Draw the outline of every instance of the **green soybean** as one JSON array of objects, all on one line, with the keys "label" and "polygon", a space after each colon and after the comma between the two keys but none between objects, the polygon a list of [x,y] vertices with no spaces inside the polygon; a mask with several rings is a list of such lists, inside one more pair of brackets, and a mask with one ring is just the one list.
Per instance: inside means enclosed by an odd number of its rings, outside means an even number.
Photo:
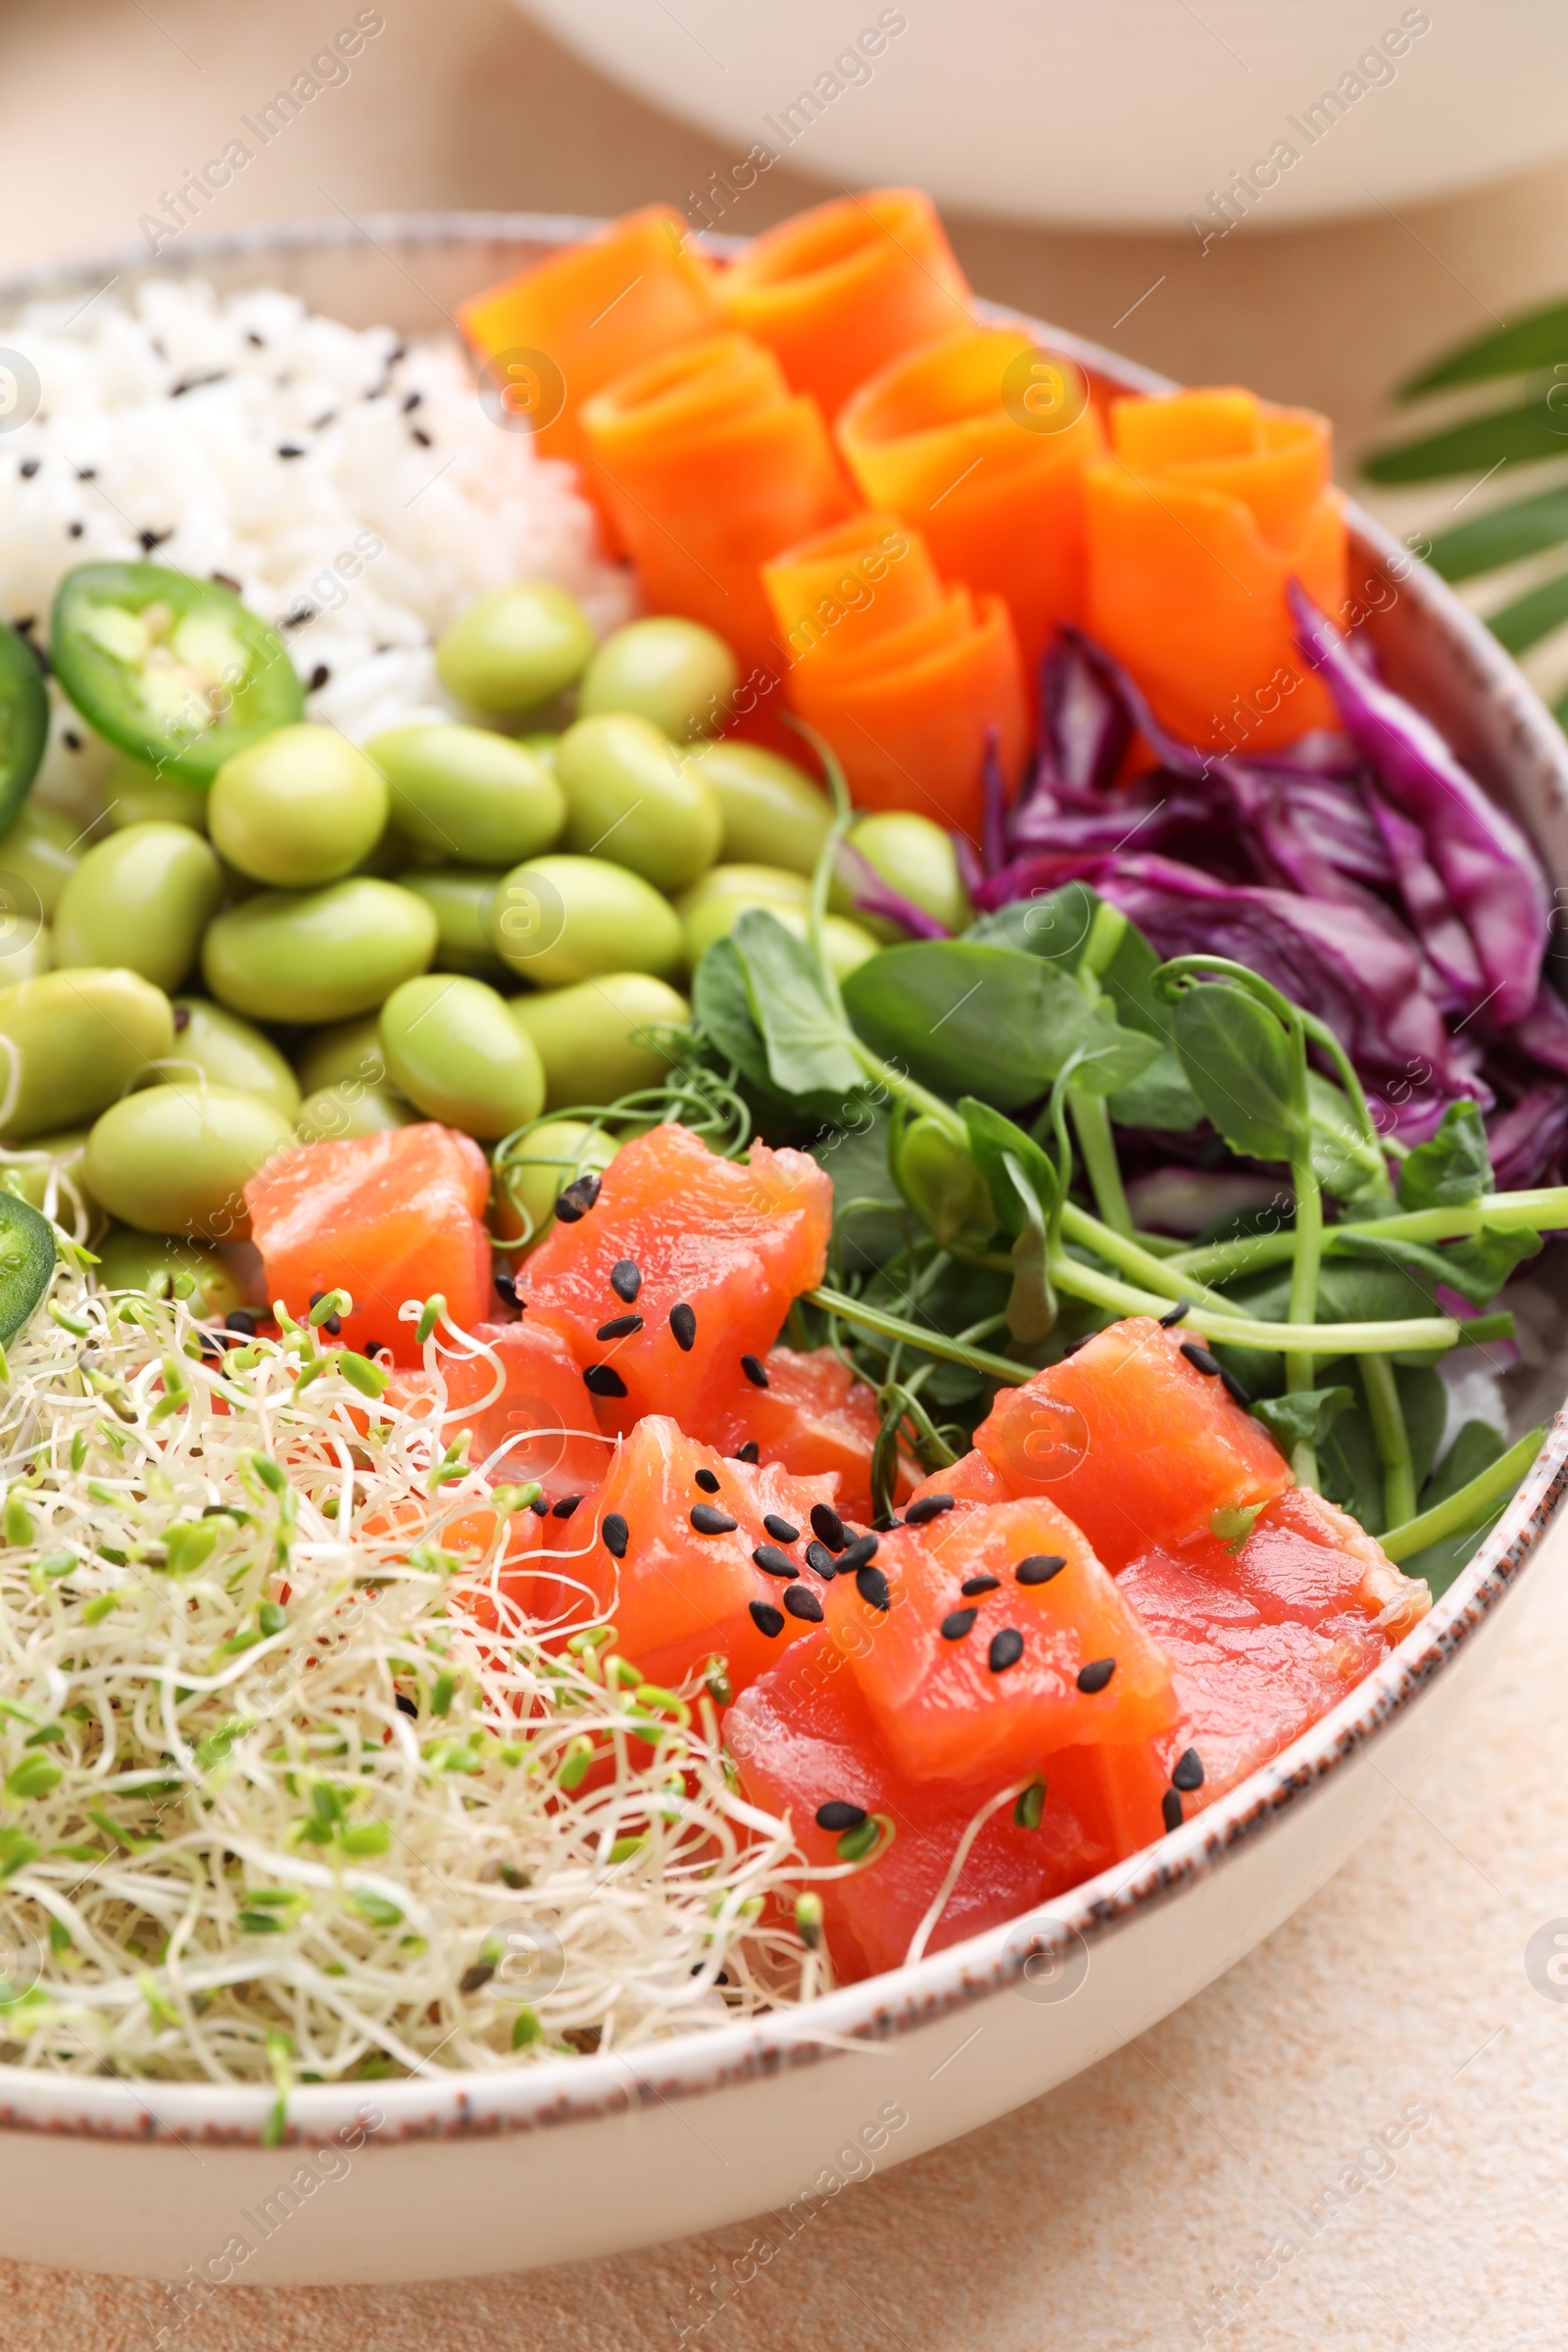
[{"label": "green soybean", "polygon": [[711,864],[718,852],[723,824],[713,793],[656,725],[641,717],[613,714],[582,718],[562,736],[556,765],[566,804],[566,847],[582,855],[603,855],[665,891],[685,887]]},{"label": "green soybean", "polygon": [[302,1097],[308,1097],[322,1089],[348,1082],[375,1086],[384,1082],[386,1073],[380,1039],[378,1014],[374,1012],[319,1029],[305,1040],[297,1060],[297,1076]]},{"label": "green soybean", "polygon": [[229,864],[254,879],[276,887],[299,888],[331,881],[351,871],[371,852],[388,823],[388,787],[378,767],[334,728],[309,721],[282,727],[236,754],[218,770],[209,795],[208,824],[215,846]]},{"label": "green soybean", "polygon": [[681,925],[672,906],[642,877],[607,858],[555,855],[530,860],[512,869],[499,886],[489,913],[490,937],[502,961],[542,988],[565,987],[605,973],[641,970],[664,977],[678,969],[682,949]]},{"label": "green soybean", "polygon": [[151,1066],[149,1074],[160,1081],[180,1084],[196,1079],[254,1095],[270,1103],[284,1119],[292,1121],[298,1113],[302,1092],[293,1070],[270,1039],[251,1023],[202,998],[186,996],[173,1001],[174,1041],[171,1054]]},{"label": "green soybean", "polygon": [[316,1090],[304,1102],[295,1127],[302,1142],[350,1139],[386,1131],[417,1122],[421,1114],[393,1087],[351,1080]]},{"label": "green soybean", "polygon": [[80,861],[80,825],[52,809],[29,801],[0,839],[0,888],[6,905],[20,917],[52,921],[64,887]]},{"label": "green soybean", "polygon": [[508,1004],[509,1015],[536,1047],[545,1073],[547,1108],[585,1102],[610,1103],[628,1093],[658,1084],[669,1075],[671,1055],[633,1034],[647,1027],[686,1025],[690,1016],[686,1000],[662,980],[636,970],[618,970],[578,985],[521,995]]},{"label": "green soybean", "polygon": [[477,726],[434,722],[393,728],[372,739],[366,750],[387,781],[394,828],[408,841],[457,862],[504,867],[548,848],[559,838],[566,814],[564,795],[549,766],[520,743]]},{"label": "green soybean", "polygon": [[767,751],[742,743],[721,741],[697,747],[690,756],[694,766],[709,784],[719,805],[723,829],[720,856],[725,862],[763,863],[810,876],[833,822],[833,808],[828,797],[800,766]]},{"label": "green soybean", "polygon": [[49,973],[0,990],[0,1126],[12,1141],[46,1135],[91,1118],[129,1088],[148,1062],[171,1052],[174,1035],[172,1005],[163,992],[129,969],[80,969]]},{"label": "green soybean", "polygon": [[311,893],[262,892],[219,916],[208,929],[203,951],[203,972],[210,992],[226,1005],[255,1019],[289,1022],[338,1021],[380,1004],[397,985],[428,967],[436,944],[437,922],[427,904],[390,882],[356,876]]},{"label": "green soybean", "polygon": [[[973,920],[973,908],[959,871],[953,836],[930,818],[913,811],[883,811],[860,817],[849,828],[848,843],[888,885],[956,934],[966,929]],[[844,859],[833,885],[830,903],[837,913],[852,915],[882,941],[900,942],[909,935],[892,919],[857,913],[854,901],[861,877],[854,857]]]},{"label": "green soybean", "polygon": [[525,1250],[531,1250],[555,1224],[554,1205],[564,1189],[581,1175],[608,1167],[619,1147],[615,1137],[581,1120],[562,1119],[542,1122],[496,1161],[492,1216],[495,1233],[504,1241],[525,1240]]},{"label": "green soybean", "polygon": [[[809,931],[808,914],[803,906],[729,894],[709,900],[688,920],[685,927],[687,954],[693,969],[705,952],[716,939],[727,936],[748,906],[762,905],[796,937],[808,939]],[[841,981],[878,951],[880,942],[858,922],[830,914],[822,922],[822,949],[829,966]]]},{"label": "green soybean", "polygon": [[492,946],[488,924],[490,904],[505,873],[496,869],[456,865],[407,871],[395,876],[400,885],[424,901],[436,914],[438,938],[433,963],[435,969],[486,976],[499,975],[504,969]]},{"label": "green soybean", "polygon": [[119,759],[104,780],[104,821],[117,832],[135,824],[154,820],[178,823],[199,833],[207,831],[207,789],[167,776],[133,759]]},{"label": "green soybean", "polygon": [[646,718],[676,743],[695,740],[714,733],[723,722],[726,706],[739,681],[739,665],[725,640],[698,622],[674,616],[655,616],[632,621],[610,635],[594,654],[582,678],[577,709],[582,716],[621,711]]},{"label": "green soybean", "polygon": [[443,685],[461,703],[480,711],[503,713],[529,711],[579,678],[593,651],[593,633],[578,602],[560,587],[534,582],[500,589],[481,597],[441,635],[436,648],[436,666]]},{"label": "green soybean", "polygon": [[545,1075],[534,1044],[510,1017],[506,1001],[482,981],[466,976],[431,974],[404,983],[382,1005],[379,1030],[392,1083],[426,1115],[479,1138],[498,1138],[537,1117],[544,1106]]},{"label": "green soybean", "polygon": [[56,1175],[61,1185],[70,1185],[90,1205],[83,1170],[87,1128],[81,1127],[59,1133],[39,1136],[23,1145],[4,1147],[13,1154],[0,1172],[0,1187],[40,1210],[44,1210],[51,1172]]},{"label": "green soybean", "polygon": [[51,934],[47,926],[4,912],[4,897],[0,894],[0,986],[35,978],[54,968]]},{"label": "green soybean", "polygon": [[97,1245],[99,1264],[93,1271],[93,1280],[100,1291],[151,1290],[156,1282],[159,1295],[169,1295],[163,1279],[187,1274],[196,1286],[189,1302],[193,1313],[213,1321],[248,1304],[245,1289],[215,1246],[119,1226]]},{"label": "green soybean", "polygon": [[675,902],[682,925],[686,962],[693,968],[709,945],[731,930],[741,911],[753,906],[805,910],[809,903],[809,885],[804,876],[783,867],[749,864],[718,864]]},{"label": "green soybean", "polygon": [[250,1228],[243,1188],[270,1158],[296,1141],[292,1125],[257,1097],[226,1088],[161,1085],[128,1096],[103,1112],[90,1131],[85,1155],[85,1176],[95,1198],[115,1218],[141,1231],[211,1239],[246,1238]]},{"label": "green soybean", "polygon": [[208,842],[185,826],[155,820],[125,828],[88,850],[61,894],[54,921],[53,952],[57,969],[85,966],[129,968],[166,991],[177,986],[194,962],[204,930],[220,904],[222,880],[219,861]]}]

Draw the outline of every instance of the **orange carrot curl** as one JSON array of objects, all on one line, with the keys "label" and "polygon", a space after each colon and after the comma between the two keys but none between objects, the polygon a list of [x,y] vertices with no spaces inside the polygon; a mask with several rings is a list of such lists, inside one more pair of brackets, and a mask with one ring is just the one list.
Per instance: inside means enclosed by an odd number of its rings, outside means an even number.
[{"label": "orange carrot curl", "polygon": [[1337,723],[1327,689],[1303,666],[1295,645],[1285,586],[1293,574],[1331,615],[1343,611],[1347,590],[1346,527],[1341,498],[1330,482],[1331,439],[1328,421],[1312,413],[1270,407],[1243,388],[1223,388],[1114,402],[1110,412],[1112,455],[1087,467],[1088,632],[1126,665],[1166,726],[1204,749],[1277,750],[1313,728]]},{"label": "orange carrot curl", "polygon": [[813,394],[830,419],[865,377],[907,349],[951,333],[970,317],[970,291],[929,198],[917,190],[886,189],[833,201],[799,215],[757,238],[719,277],[721,298],[733,324],[776,352],[792,389]]},{"label": "orange carrot curl", "polygon": [[703,620],[727,640],[743,662],[776,663],[771,613],[758,568],[773,552],[844,515],[855,503],[814,400],[790,393],[775,356],[734,332],[687,345],[618,377],[585,405],[581,419],[589,461],[613,522],[636,564],[649,609]]},{"label": "orange carrot curl", "polygon": [[976,597],[961,583],[943,588],[927,543],[888,511],[857,514],[764,564],[761,575],[787,656],[786,690],[794,710],[824,736],[840,759],[855,801],[872,808],[914,808],[978,839],[983,804],[982,778],[988,737],[994,737],[1006,786],[1015,785],[1028,749],[1029,726],[1022,665],[1010,618],[1000,597]]},{"label": "orange carrot curl", "polygon": [[1082,372],[1070,362],[1045,353],[1021,331],[971,326],[895,360],[854,393],[837,418],[836,439],[855,481],[868,503],[890,509],[924,534],[943,578],[1000,595],[1008,607],[1024,660],[1031,669],[1059,623],[1084,619],[1085,574],[1083,466],[1105,453],[1105,437]]}]

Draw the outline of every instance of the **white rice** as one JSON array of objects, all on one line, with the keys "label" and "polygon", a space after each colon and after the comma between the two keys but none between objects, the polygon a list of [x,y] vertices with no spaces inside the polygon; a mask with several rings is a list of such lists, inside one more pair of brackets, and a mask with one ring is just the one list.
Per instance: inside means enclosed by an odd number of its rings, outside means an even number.
[{"label": "white rice", "polygon": [[[223,573],[254,612],[280,629],[303,680],[327,672],[307,710],[359,742],[391,724],[455,714],[434,674],[433,638],[483,591],[523,578],[551,580],[578,595],[601,635],[633,610],[628,575],[599,554],[594,517],[565,465],[537,458],[529,435],[496,427],[479,407],[466,356],[453,338],[404,344],[392,328],[350,329],[277,290],[258,289],[221,301],[203,282],[149,281],[129,309],[99,299],[73,324],[71,303],[33,303],[4,334],[36,368],[43,390],[35,417],[0,441],[0,615],[46,641],[49,609],[60,576],[86,561],[148,560],[203,577]],[[58,706],[39,797],[88,816],[110,757]]]}]

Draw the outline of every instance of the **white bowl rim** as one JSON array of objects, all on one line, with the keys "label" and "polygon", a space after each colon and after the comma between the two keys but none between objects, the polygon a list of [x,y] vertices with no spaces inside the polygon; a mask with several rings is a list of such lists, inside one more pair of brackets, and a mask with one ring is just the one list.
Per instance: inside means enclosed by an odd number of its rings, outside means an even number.
[{"label": "white bowl rim", "polygon": [[[1537,1556],[1568,1492],[1568,1405],[1564,1405],[1509,1508],[1424,1621],[1312,1729],[1188,1823],[1048,1904],[929,1957],[825,1994],[807,2010],[775,2012],[634,2048],[418,2077],[298,2086],[289,2094],[284,2144],[315,2144],[357,2123],[368,2099],[381,2113],[377,2143],[488,2135],[555,2127],[724,2089],[795,2065],[822,2062],[916,2029],[1017,1984],[1030,1960],[1093,1944],[1213,1871],[1363,1751],[1453,1660]],[[142,2142],[258,2147],[275,2095],[265,2085],[77,2077],[0,2063],[0,2129]],[[570,215],[449,213],[249,224],[221,235],[180,241],[177,274],[255,253],[367,243],[575,242],[605,222]],[[1347,502],[1353,536],[1379,563],[1398,562],[1406,592],[1464,652],[1568,792],[1568,747],[1527,681],[1476,616],[1352,500]],[[174,274],[137,246],[77,262],[46,263],[0,280],[0,307],[62,293],[100,276]],[[1175,389],[1171,379],[1004,305],[980,304],[984,316],[1019,321],[1096,372],[1150,394]],[[709,238],[713,251],[738,250],[743,240]]]}]

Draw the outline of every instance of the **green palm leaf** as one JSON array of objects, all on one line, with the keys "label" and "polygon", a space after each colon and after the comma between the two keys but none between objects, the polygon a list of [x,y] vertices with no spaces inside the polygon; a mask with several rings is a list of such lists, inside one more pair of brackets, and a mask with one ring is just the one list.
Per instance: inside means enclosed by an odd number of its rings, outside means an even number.
[{"label": "green palm leaf", "polygon": [[1544,396],[1526,405],[1468,419],[1420,440],[1377,451],[1364,461],[1363,469],[1369,479],[1384,484],[1413,483],[1495,466],[1505,461],[1533,462],[1547,458],[1568,456],[1568,416],[1549,410]]},{"label": "green palm leaf", "polygon": [[1568,360],[1568,302],[1558,302],[1534,313],[1508,326],[1470,341],[1417,371],[1398,388],[1397,397],[1406,401],[1464,384],[1523,373]]},{"label": "green palm leaf", "polygon": [[1568,487],[1546,491],[1493,510],[1438,535],[1428,547],[1427,562],[1448,581],[1463,581],[1568,541]]},{"label": "green palm leaf", "polygon": [[1568,573],[1560,573],[1488,616],[1488,625],[1505,649],[1516,656],[1533,647],[1568,618]]}]

